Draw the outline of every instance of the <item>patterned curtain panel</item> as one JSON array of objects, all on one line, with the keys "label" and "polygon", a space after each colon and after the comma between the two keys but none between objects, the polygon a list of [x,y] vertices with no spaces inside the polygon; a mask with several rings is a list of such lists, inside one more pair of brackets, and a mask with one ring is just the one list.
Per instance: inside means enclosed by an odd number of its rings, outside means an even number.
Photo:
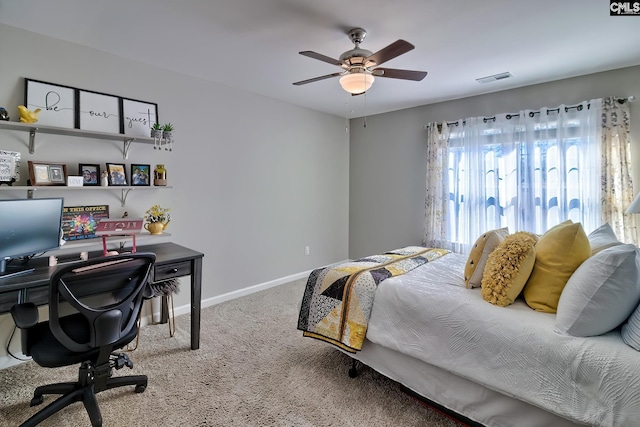
[{"label": "patterned curtain panel", "polygon": [[449,197],[448,182],[446,178],[446,174],[448,167],[448,145],[449,129],[446,121],[440,125],[434,122],[427,125],[427,160],[425,208],[425,216],[423,246],[430,247],[452,249],[447,230],[447,208]]},{"label": "patterned curtain panel", "polygon": [[632,202],[634,195],[631,173],[630,151],[629,147],[630,141],[629,134],[630,130],[629,119],[630,115],[628,103],[617,98],[609,97],[603,99],[602,104],[601,124],[602,128],[601,148],[602,152],[602,177],[601,181],[602,203],[602,222],[608,222],[611,226],[620,240],[629,243],[638,244],[635,214],[625,215],[624,211]]}]

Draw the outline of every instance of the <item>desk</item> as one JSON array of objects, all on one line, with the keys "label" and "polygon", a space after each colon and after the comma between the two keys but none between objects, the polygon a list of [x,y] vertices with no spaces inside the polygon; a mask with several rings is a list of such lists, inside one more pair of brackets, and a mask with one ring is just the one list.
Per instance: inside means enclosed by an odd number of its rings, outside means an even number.
[{"label": "desk", "polygon": [[[153,269],[151,281],[153,282],[190,275],[191,279],[191,350],[199,349],[200,341],[201,289],[202,271],[202,259],[204,254],[173,243],[160,243],[136,247],[138,252],[152,252],[156,254],[156,262]],[[30,260],[35,268],[33,272],[0,280],[0,313],[7,313],[15,303],[29,301],[39,305],[48,305],[49,279],[57,267],[49,267],[47,258]],[[102,256],[102,251],[90,252],[89,257],[93,258]]]}]

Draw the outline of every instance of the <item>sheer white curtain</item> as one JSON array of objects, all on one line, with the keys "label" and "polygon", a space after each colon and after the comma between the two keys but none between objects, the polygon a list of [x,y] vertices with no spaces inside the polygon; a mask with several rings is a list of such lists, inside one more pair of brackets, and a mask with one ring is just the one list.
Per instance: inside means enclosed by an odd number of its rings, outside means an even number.
[{"label": "sheer white curtain", "polygon": [[[472,117],[450,127],[446,181],[449,193],[445,212],[446,240],[453,251],[467,253],[479,235],[490,229],[508,227],[511,233],[522,230],[542,234],[550,227],[568,219],[582,223],[587,233],[601,225],[600,170],[600,99],[570,107],[563,105],[556,108],[544,108],[539,111],[524,110],[516,114],[503,114],[492,117]],[[430,224],[427,219],[424,227],[442,228],[434,221]]]},{"label": "sheer white curtain", "polygon": [[602,160],[602,222],[609,222],[619,239],[629,243],[638,244],[635,215],[625,215],[624,211],[631,203],[634,196],[631,172],[630,151],[629,147],[630,141],[629,135],[630,127],[629,121],[630,113],[628,103],[624,100],[608,97],[603,99],[602,108],[602,130],[601,149],[603,153]]}]

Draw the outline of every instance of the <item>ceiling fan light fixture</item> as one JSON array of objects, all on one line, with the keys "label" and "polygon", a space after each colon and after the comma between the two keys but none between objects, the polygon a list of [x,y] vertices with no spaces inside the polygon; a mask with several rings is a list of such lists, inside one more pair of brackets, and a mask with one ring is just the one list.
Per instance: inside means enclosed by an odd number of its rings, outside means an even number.
[{"label": "ceiling fan light fixture", "polygon": [[372,85],[375,79],[374,76],[368,73],[358,72],[347,74],[341,77],[339,81],[342,88],[347,92],[354,94],[360,94],[366,92]]}]

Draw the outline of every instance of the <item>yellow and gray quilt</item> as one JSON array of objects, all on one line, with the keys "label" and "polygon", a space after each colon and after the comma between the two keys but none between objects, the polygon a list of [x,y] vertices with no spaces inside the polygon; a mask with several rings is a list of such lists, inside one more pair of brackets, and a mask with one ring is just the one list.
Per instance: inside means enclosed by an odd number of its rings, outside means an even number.
[{"label": "yellow and gray quilt", "polygon": [[450,252],[444,249],[410,246],[389,252],[314,270],[309,276],[304,294],[298,321],[298,329],[303,331],[303,335],[329,342],[347,351],[354,353],[362,348],[377,286],[381,282],[387,278],[403,274]]}]

